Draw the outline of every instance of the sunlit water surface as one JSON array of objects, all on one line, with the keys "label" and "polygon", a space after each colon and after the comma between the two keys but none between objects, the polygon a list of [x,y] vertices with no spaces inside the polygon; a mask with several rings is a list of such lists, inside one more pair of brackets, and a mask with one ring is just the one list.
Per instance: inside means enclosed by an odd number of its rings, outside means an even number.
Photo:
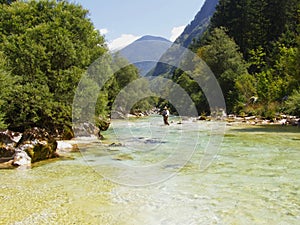
[{"label": "sunlit water surface", "polygon": [[[35,164],[31,169],[0,170],[0,224],[130,224],[205,224],[300,224],[300,127],[248,127],[239,125],[227,126],[226,131],[214,132],[215,122],[205,122],[185,120],[178,124],[179,118],[171,118],[174,122],[169,126],[163,126],[161,117],[152,117],[144,119],[125,121],[113,121],[112,127],[108,131],[103,133],[106,138],[102,143],[95,139],[79,140],[80,153],[63,153],[67,158]],[[199,168],[209,145],[215,135],[223,138],[219,150],[208,168],[204,171]],[[153,166],[155,165],[153,173],[139,174],[134,183],[130,177],[134,177],[135,171]],[[189,158],[182,169],[182,161],[170,160],[169,156],[174,152],[178,155],[182,154],[182,159]],[[154,172],[158,179],[146,179],[153,176]],[[136,168],[132,172],[125,168]],[[107,146],[114,142],[116,146]],[[125,172],[129,173],[127,180]]]}]

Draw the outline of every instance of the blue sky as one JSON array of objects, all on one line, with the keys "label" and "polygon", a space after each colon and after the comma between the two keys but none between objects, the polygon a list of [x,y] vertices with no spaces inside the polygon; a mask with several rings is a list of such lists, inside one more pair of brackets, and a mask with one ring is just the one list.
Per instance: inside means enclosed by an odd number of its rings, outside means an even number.
[{"label": "blue sky", "polygon": [[185,26],[191,22],[204,3],[204,0],[123,0],[69,0],[72,2],[78,3],[90,11],[90,17],[96,28],[100,30],[105,36],[106,41],[111,49],[117,49],[123,47],[141,36],[148,35],[160,36],[173,41],[183,30]]}]

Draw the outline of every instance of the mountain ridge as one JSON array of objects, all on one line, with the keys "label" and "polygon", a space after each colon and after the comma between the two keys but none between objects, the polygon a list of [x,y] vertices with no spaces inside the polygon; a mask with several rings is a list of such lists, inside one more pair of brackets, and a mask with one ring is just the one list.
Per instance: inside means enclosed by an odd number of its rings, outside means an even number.
[{"label": "mountain ridge", "polygon": [[141,76],[145,76],[152,69],[153,69],[161,57],[172,44],[172,42],[162,37],[147,35],[145,35],[132,43],[128,45],[119,51],[119,54],[137,67],[139,71]]},{"label": "mountain ridge", "polygon": [[171,42],[167,39],[159,36],[147,35],[145,35],[143,36],[135,41],[135,42],[142,41],[162,41]]},{"label": "mountain ridge", "polygon": [[[174,49],[176,49],[176,45],[181,46],[187,49],[193,42],[193,41],[201,37],[201,36],[206,30],[210,24],[210,20],[216,10],[216,7],[219,1],[220,0],[206,0],[200,10],[196,15],[189,25],[186,26],[182,34],[176,39],[174,43],[162,56],[165,59],[172,59],[174,53]],[[169,65],[158,62],[156,66],[146,75],[149,76],[170,75],[175,69],[174,67]],[[159,60],[164,62],[167,60]]]},{"label": "mountain ridge", "polygon": [[206,0],[200,10],[196,15],[189,25],[186,26],[182,34],[176,39],[174,43],[177,44],[184,46],[182,47],[187,47],[191,44],[193,40],[199,38],[207,28],[209,26],[210,20],[216,10],[216,7],[219,1],[220,0]]}]

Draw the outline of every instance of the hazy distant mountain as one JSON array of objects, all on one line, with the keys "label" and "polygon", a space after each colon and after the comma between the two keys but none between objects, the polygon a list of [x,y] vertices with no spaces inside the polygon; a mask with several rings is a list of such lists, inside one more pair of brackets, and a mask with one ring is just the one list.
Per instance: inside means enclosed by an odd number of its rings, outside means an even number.
[{"label": "hazy distant mountain", "polygon": [[164,38],[147,35],[142,37],[119,51],[119,54],[124,57],[131,63],[133,64],[139,69],[141,76],[145,76],[151,69],[153,69],[161,57],[172,44],[173,43]]},{"label": "hazy distant mountain", "polygon": [[[174,43],[183,47],[188,48],[192,43],[194,39],[198,39],[202,35],[209,25],[210,21],[211,18],[216,10],[216,4],[217,6],[219,0],[206,0],[200,11],[197,14],[192,22],[186,27],[181,35],[176,39]],[[168,74],[172,72],[175,68],[167,64],[157,63],[156,67],[148,74],[146,75],[152,76],[156,76],[164,74]],[[174,51],[177,58],[178,57],[178,53],[176,53],[176,47],[172,46],[162,57],[166,59],[171,59],[171,61],[174,54]],[[163,61],[167,61],[165,60],[160,60]]]},{"label": "hazy distant mountain", "polygon": [[145,41],[161,41],[170,42],[170,41],[162,37],[153,36],[149,35],[146,35],[144,36],[134,42]]}]

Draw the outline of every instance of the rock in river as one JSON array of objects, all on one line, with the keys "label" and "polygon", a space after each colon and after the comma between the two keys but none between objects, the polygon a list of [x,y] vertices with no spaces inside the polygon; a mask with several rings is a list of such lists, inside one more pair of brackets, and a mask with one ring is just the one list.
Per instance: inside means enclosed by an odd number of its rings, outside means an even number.
[{"label": "rock in river", "polygon": [[57,141],[45,130],[40,128],[34,127],[36,128],[32,128],[25,131],[16,146],[18,151],[24,151],[28,154],[31,159],[32,163],[43,160],[58,157],[58,155],[56,152],[57,145]]}]

